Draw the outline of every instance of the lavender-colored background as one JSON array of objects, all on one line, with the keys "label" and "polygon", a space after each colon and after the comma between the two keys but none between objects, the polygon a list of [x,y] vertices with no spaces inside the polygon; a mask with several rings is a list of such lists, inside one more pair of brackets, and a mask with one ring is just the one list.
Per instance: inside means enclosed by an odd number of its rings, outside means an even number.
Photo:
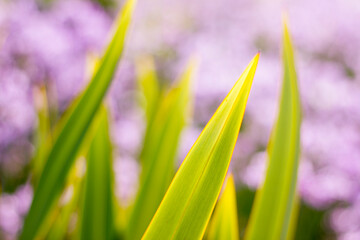
[{"label": "lavender-colored background", "polygon": [[[248,104],[242,129],[231,166],[239,185],[245,184],[254,189],[262,181],[266,162],[266,147],[277,112],[278,95],[282,77],[281,52],[282,13],[286,12],[296,51],[296,62],[303,107],[302,144],[299,189],[302,199],[313,208],[326,210],[326,223],[336,234],[338,239],[360,239],[360,41],[360,2],[356,0],[293,0],[289,1],[243,0],[138,0],[135,16],[127,42],[125,55],[107,100],[111,107],[113,119],[112,136],[117,149],[115,167],[118,197],[127,202],[135,194],[139,167],[135,159],[141,146],[144,127],[144,117],[136,101],[136,91],[133,60],[147,53],[155,57],[159,73],[164,81],[174,81],[190,57],[194,55],[199,59],[199,67],[194,81],[195,109],[193,117],[183,134],[179,154],[181,161],[221,101],[257,51],[261,50],[261,56]],[[36,89],[46,84],[52,91],[51,98],[61,113],[86,82],[86,62],[90,55],[100,54],[102,46],[106,43],[114,14],[123,2],[115,3],[115,7],[106,10],[95,2],[76,0],[54,1],[49,5],[32,0],[0,1],[0,164],[1,182],[5,191],[8,185],[11,193],[3,192],[0,198],[0,228],[3,236],[11,240],[21,228],[23,217],[26,213],[32,198],[32,187],[27,183],[26,168],[34,151],[34,132],[37,126],[36,107],[34,101]]]}]

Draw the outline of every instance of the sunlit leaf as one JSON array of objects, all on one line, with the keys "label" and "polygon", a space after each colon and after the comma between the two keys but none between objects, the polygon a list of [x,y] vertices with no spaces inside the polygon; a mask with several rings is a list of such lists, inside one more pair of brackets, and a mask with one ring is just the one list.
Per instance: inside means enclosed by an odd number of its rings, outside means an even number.
[{"label": "sunlit leaf", "polygon": [[140,180],[140,188],[134,205],[129,224],[127,238],[130,239],[140,239],[155,213],[170,183],[175,171],[175,165],[176,153],[181,131],[184,126],[188,111],[190,98],[190,86],[194,64],[192,61],[188,68],[180,79],[178,84],[166,95],[160,99],[159,107],[155,114],[153,122],[149,127],[148,136],[144,143],[144,150],[142,156],[142,165],[143,169]]},{"label": "sunlit leaf", "polygon": [[116,30],[112,39],[103,57],[97,70],[94,74],[88,87],[84,92],[74,108],[69,115],[64,123],[62,128],[54,142],[53,146],[48,156],[38,184],[30,210],[26,218],[20,239],[33,239],[41,224],[63,188],[67,174],[73,163],[82,141],[108,89],[117,66],[118,61],[122,53],[126,33],[131,17],[134,4],[134,0],[129,0],[123,9],[116,24]]},{"label": "sunlit leaf", "polygon": [[272,239],[277,240],[286,238],[289,226],[291,212],[293,208],[294,201],[296,194],[296,187],[300,142],[301,109],[292,46],[288,30],[284,23],[283,48],[284,75],[280,103],[279,115],[271,137],[268,149],[269,162],[265,181],[263,186],[258,190],[255,201],[245,239],[249,240],[266,239]]},{"label": "sunlit leaf", "polygon": [[223,102],[208,123],[183,162],[175,176],[160,205],[155,215],[145,233],[142,239],[201,239],[203,235],[219,194],[226,175],[233,151],[238,135],[258,60],[259,54],[253,59]]},{"label": "sunlit leaf", "polygon": [[109,126],[107,113],[104,107],[99,112],[99,122],[97,130],[91,145],[87,159],[87,165],[85,185],[85,195],[81,221],[82,225],[81,230],[81,239],[87,240],[96,239],[112,239],[113,233],[113,218],[112,213],[113,188],[112,173],[112,148],[109,135]]},{"label": "sunlit leaf", "polygon": [[208,228],[207,240],[238,240],[239,238],[238,219],[237,212],[236,191],[234,182],[233,175],[230,175],[227,180],[224,191],[220,197]]}]

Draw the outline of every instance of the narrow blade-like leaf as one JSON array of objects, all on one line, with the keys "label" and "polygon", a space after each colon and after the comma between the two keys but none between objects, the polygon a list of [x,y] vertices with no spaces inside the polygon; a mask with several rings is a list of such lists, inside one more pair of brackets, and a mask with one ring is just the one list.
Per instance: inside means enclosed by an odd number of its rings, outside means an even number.
[{"label": "narrow blade-like leaf", "polygon": [[284,75],[280,103],[279,115],[271,137],[268,149],[269,162],[265,181],[263,186],[258,190],[246,234],[246,240],[269,239],[285,239],[289,227],[290,217],[296,194],[296,186],[298,165],[300,142],[301,109],[298,90],[292,46],[288,30],[284,23],[283,48]]},{"label": "narrow blade-like leaf", "polygon": [[36,133],[36,152],[34,157],[32,161],[32,178],[33,186],[37,185],[38,181],[45,163],[47,151],[46,151],[48,146],[51,145],[51,131],[48,101],[46,89],[43,85],[43,87],[37,88],[34,89],[34,98],[35,106],[37,110],[38,121],[38,125]]},{"label": "narrow blade-like leaf", "polygon": [[146,114],[147,124],[150,125],[155,115],[159,100],[160,92],[159,85],[156,73],[154,61],[151,57],[143,57],[137,61],[136,65],[138,85],[143,99],[141,99],[141,104],[144,109]]},{"label": "narrow blade-like leaf", "polygon": [[208,227],[208,232],[207,239],[210,240],[239,240],[238,219],[237,212],[236,191],[234,182],[233,175],[230,175],[227,180],[225,188],[217,204],[214,214]]},{"label": "narrow blade-like leaf", "polygon": [[154,60],[150,57],[143,57],[136,62],[137,81],[141,96],[140,103],[146,115],[146,129],[143,141],[143,147],[141,151],[139,158],[143,168],[148,158],[145,156],[147,151],[152,148],[150,145],[152,143],[151,139],[152,139],[151,133],[153,120],[159,108],[160,98],[163,98],[163,94],[160,90],[159,81],[157,77],[155,65]]},{"label": "narrow blade-like leaf", "polygon": [[81,239],[87,240],[96,239],[112,239],[113,233],[113,218],[112,214],[113,186],[112,175],[113,177],[112,166],[112,148],[109,135],[108,117],[105,107],[102,107],[98,114],[99,114],[99,125],[90,147],[87,159],[87,166],[85,182],[85,195],[81,221],[82,222],[81,235]]},{"label": "narrow blade-like leaf", "polygon": [[145,233],[142,239],[201,239],[214,207],[224,181],[238,135],[258,60],[259,55],[256,55],[247,68],[206,126],[181,165],[163,199],[155,215]]},{"label": "narrow blade-like leaf", "polygon": [[293,205],[291,210],[290,217],[289,225],[286,238],[284,239],[290,240],[295,239],[295,236],[297,229],[298,220],[300,208],[300,199],[299,195],[296,195],[295,198]]},{"label": "narrow blade-like leaf", "polygon": [[49,154],[39,181],[38,187],[35,192],[33,201],[27,217],[26,217],[21,239],[33,239],[51,206],[57,198],[63,187],[67,174],[73,163],[77,152],[86,133],[109,87],[119,59],[122,53],[126,33],[131,17],[134,4],[134,0],[129,0],[123,9],[116,25],[116,30],[114,36],[101,60],[100,64],[91,81],[88,87],[83,93],[73,110],[64,123],[63,127],[55,140],[52,148]]},{"label": "narrow blade-like leaf", "polygon": [[148,137],[144,143],[144,149],[141,162],[143,167],[140,180],[140,188],[134,205],[129,224],[127,238],[135,240],[141,238],[155,213],[170,183],[175,171],[175,163],[177,147],[179,142],[181,132],[185,124],[189,106],[190,96],[190,84],[194,65],[192,61],[188,68],[181,78],[178,84],[166,95],[160,99],[159,109],[157,110],[152,123],[149,127]]},{"label": "narrow blade-like leaf", "polygon": [[[59,213],[55,216],[55,220],[48,232],[46,239],[57,240],[67,239],[69,232],[69,226],[71,222],[71,218],[76,211],[78,207],[80,201],[79,200],[83,192],[84,178],[82,173],[85,163],[85,159],[81,158],[74,165],[70,171],[65,192],[64,198],[61,205],[57,206],[56,211]],[[37,239],[43,239],[41,236],[37,235]]]}]

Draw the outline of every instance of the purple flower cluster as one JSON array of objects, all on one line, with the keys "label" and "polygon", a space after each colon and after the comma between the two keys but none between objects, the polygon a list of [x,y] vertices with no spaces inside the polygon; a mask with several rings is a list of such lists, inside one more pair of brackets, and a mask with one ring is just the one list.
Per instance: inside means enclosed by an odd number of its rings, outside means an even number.
[{"label": "purple flower cluster", "polygon": [[27,213],[31,203],[33,192],[32,194],[32,189],[30,185],[24,185],[19,188],[14,194],[3,194],[0,199],[0,223],[2,234],[5,239],[12,239],[15,234],[19,231],[22,226],[23,219],[26,214]]}]

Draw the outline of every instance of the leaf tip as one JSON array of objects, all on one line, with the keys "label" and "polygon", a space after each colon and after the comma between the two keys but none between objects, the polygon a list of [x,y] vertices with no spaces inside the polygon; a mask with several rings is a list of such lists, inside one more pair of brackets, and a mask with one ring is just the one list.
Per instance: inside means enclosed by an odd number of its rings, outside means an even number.
[{"label": "leaf tip", "polygon": [[260,51],[258,51],[258,53],[254,56],[249,65],[248,64],[249,69],[250,73],[249,71],[251,77],[248,79],[251,79],[251,83],[254,77],[255,73],[255,71],[256,71],[260,56]]},{"label": "leaf tip", "polygon": [[257,64],[259,60],[260,54],[261,54],[260,49],[254,57],[252,61]]},{"label": "leaf tip", "polygon": [[283,33],[284,40],[285,39],[290,39],[290,35],[288,25],[288,15],[286,11],[283,11],[282,16]]},{"label": "leaf tip", "polygon": [[255,71],[257,67],[259,60],[260,56],[260,52],[259,50],[255,56],[254,56],[249,65],[251,69],[252,68],[253,70],[253,74],[255,74]]}]

